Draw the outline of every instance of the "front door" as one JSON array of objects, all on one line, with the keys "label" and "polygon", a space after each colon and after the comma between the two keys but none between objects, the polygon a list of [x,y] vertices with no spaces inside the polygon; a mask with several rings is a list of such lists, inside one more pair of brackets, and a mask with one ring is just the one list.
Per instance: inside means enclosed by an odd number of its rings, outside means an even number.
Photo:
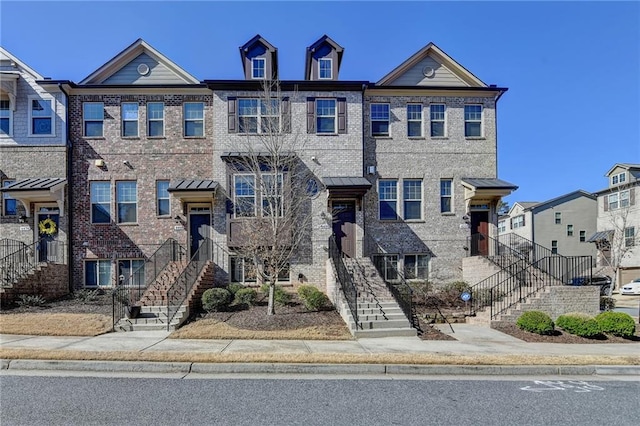
[{"label": "front door", "polygon": [[195,213],[191,212],[189,216],[189,234],[190,248],[189,257],[191,258],[198,249],[203,239],[209,236],[209,230],[211,222],[210,213]]},{"label": "front door", "polygon": [[334,202],[332,207],[333,211],[333,233],[335,237],[338,249],[347,257],[355,257],[355,224],[356,220],[355,209],[355,202],[351,201],[344,202]]},{"label": "front door", "polygon": [[59,212],[58,208],[42,207],[37,212],[37,232],[38,236],[37,255],[37,262],[60,262],[63,260],[58,258],[61,254],[57,243],[59,231]]},{"label": "front door", "polygon": [[489,230],[488,221],[488,211],[479,211],[477,212],[471,212],[470,230],[472,239],[471,250],[471,255],[476,256],[478,255],[483,256],[488,256],[488,234]]}]

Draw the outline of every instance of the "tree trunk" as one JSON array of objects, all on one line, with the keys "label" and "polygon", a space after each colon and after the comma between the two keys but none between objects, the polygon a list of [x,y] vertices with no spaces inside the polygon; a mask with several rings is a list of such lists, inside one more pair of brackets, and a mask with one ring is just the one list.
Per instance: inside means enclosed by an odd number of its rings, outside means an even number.
[{"label": "tree trunk", "polygon": [[275,285],[273,281],[269,283],[268,308],[267,315],[275,315],[275,302],[274,298],[275,290]]}]

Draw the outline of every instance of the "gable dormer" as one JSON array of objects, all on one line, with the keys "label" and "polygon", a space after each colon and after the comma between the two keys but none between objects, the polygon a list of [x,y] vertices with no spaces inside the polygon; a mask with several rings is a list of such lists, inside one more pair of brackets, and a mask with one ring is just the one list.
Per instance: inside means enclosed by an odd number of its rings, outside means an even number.
[{"label": "gable dormer", "polygon": [[334,41],[326,35],[325,35],[307,48],[305,68],[305,80],[312,81],[333,81],[338,80],[339,71],[344,49]]},{"label": "gable dormer", "polygon": [[277,49],[258,34],[245,44],[239,48],[245,77],[246,80],[274,80],[278,78],[277,59]]},{"label": "gable dormer", "polygon": [[383,86],[415,86],[448,87],[471,87],[484,88],[488,86],[434,44],[429,43],[380,80],[376,85]]},{"label": "gable dormer", "polygon": [[80,82],[81,85],[109,85],[124,84],[139,85],[162,84],[199,84],[199,81],[143,40],[140,38]]},{"label": "gable dormer", "polygon": [[609,180],[609,187],[611,188],[623,185],[634,183],[640,180],[640,164],[620,163],[616,163],[605,175]]}]

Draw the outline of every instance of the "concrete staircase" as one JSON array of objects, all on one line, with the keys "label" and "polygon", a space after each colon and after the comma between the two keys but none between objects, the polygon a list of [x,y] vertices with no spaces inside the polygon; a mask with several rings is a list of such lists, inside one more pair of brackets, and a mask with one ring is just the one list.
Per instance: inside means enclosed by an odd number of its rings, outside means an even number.
[{"label": "concrete staircase", "polygon": [[202,293],[208,288],[213,287],[213,278],[214,264],[210,262],[205,265],[182,306],[173,306],[172,311],[177,311],[172,320],[169,322],[167,305],[170,299],[168,292],[187,266],[188,262],[171,262],[161,273],[158,277],[145,291],[140,299],[141,311],[137,318],[122,318],[115,326],[116,331],[165,330],[173,331],[179,327],[199,305]]},{"label": "concrete staircase", "polygon": [[[346,321],[354,337],[361,338],[402,336],[417,336],[417,331],[411,324],[382,279],[370,259],[366,258],[352,259],[344,259],[347,269],[351,274],[358,292],[357,303],[357,311],[358,321],[356,322],[348,306],[343,306],[342,310],[346,315]],[[346,305],[346,300],[340,302]]]}]

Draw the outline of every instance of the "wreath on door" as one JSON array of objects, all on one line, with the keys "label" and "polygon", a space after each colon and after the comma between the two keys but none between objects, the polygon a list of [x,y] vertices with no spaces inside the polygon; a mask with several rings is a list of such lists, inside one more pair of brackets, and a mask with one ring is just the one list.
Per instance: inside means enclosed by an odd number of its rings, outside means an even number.
[{"label": "wreath on door", "polygon": [[39,222],[38,227],[39,225],[39,230],[40,234],[44,234],[50,236],[56,233],[57,229],[56,223],[50,218],[48,218]]}]

